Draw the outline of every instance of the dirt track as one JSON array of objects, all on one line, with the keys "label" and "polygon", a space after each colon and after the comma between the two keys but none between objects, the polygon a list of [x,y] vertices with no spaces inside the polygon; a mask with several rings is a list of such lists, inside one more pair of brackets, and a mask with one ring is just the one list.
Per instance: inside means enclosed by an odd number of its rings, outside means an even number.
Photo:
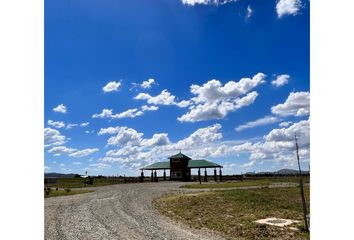
[{"label": "dirt track", "polygon": [[70,196],[49,198],[45,199],[45,239],[83,239],[81,240],[109,239],[122,240],[127,239],[131,240],[150,239],[223,239],[223,238],[209,232],[191,229],[184,225],[178,224],[159,214],[152,205],[153,199],[171,191],[175,192],[183,190],[177,188],[184,183],[172,182],[160,182],[158,183],[128,184],[115,185],[96,188],[95,192]]}]

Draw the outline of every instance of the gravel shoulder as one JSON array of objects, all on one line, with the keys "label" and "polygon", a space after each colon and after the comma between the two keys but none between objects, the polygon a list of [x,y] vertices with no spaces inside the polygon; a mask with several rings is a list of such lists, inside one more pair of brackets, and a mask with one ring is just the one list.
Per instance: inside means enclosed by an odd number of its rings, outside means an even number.
[{"label": "gravel shoulder", "polygon": [[144,239],[192,239],[214,239],[218,240],[224,238],[206,230],[199,230],[193,229],[181,223],[177,223],[160,214],[153,206],[153,199],[169,193],[190,192],[190,190],[178,188],[186,183],[174,182],[160,182],[158,183],[126,184],[115,185],[93,188],[95,192],[62,197],[49,198],[45,199],[45,239],[93,239],[133,239],[137,240]]}]

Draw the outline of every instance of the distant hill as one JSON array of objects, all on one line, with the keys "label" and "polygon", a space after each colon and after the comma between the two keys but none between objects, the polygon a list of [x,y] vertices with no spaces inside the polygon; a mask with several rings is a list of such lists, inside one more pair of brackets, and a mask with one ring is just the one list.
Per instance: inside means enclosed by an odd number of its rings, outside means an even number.
[{"label": "distant hill", "polygon": [[45,173],[44,176],[46,178],[71,178],[75,177],[76,174],[70,173],[71,174],[55,173]]},{"label": "distant hill", "polygon": [[[273,172],[266,171],[264,172],[255,172],[257,173],[252,172],[248,172],[244,173],[245,175],[264,174],[274,174],[287,175],[291,175],[298,174],[299,172],[298,170],[292,169],[280,169],[280,170]],[[307,174],[310,172],[308,171],[302,171],[303,174]]]},{"label": "distant hill", "polygon": [[[298,174],[299,172],[298,170],[290,169],[281,169],[277,171],[274,173],[279,174],[285,174],[283,175],[292,174]],[[303,174],[307,174],[310,172],[308,171],[302,171]]]}]

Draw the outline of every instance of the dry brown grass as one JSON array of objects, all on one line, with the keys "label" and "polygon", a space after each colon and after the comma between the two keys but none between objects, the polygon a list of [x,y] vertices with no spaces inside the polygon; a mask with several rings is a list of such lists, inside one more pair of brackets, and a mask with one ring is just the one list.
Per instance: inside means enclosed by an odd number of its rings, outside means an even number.
[{"label": "dry brown grass", "polygon": [[[254,222],[256,220],[269,217],[274,217],[298,220],[302,221],[302,212],[299,188],[294,188],[259,189],[237,190],[229,190],[208,192],[166,196],[156,201],[156,205],[161,212],[172,218],[199,229],[203,228],[207,228],[218,232],[230,239],[308,239],[309,235],[302,230],[302,224],[294,225],[298,230],[292,230],[287,227],[280,227],[265,225],[261,225]],[[306,198],[309,203],[309,187],[306,188]]]}]

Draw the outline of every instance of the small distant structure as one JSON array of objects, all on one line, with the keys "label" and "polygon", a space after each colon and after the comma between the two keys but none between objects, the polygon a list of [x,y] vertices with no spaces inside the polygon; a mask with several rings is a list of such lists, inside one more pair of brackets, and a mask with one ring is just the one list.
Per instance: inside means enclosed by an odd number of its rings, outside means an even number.
[{"label": "small distant structure", "polygon": [[219,169],[219,174],[220,182],[222,179],[222,173],[221,169],[223,166],[204,159],[193,160],[189,157],[180,152],[179,153],[169,157],[169,161],[162,162],[158,162],[147,166],[140,169],[142,179],[144,176],[144,170],[151,170],[151,181],[157,181],[157,170],[163,170],[163,178],[166,182],[166,170],[170,170],[170,180],[179,181],[191,181],[191,169],[198,169],[198,179],[201,183],[201,169],[205,168],[204,169],[204,181],[207,181],[207,173],[206,168],[214,168],[214,180],[217,181],[217,169]]}]

